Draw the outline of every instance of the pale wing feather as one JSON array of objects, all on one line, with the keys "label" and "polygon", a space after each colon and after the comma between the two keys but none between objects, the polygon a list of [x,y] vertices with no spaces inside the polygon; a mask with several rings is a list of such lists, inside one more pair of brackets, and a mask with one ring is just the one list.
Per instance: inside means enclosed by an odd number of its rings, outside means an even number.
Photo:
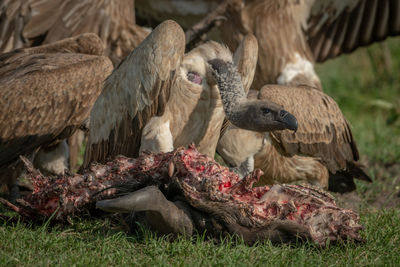
[{"label": "pale wing feather", "polygon": [[352,162],[358,160],[358,152],[348,124],[338,106],[334,100],[322,92],[306,87],[290,87],[274,85],[265,85],[260,92],[258,98],[263,99],[267,99],[281,105],[297,118],[299,127],[296,133],[288,130],[272,132],[270,135],[279,147],[285,154],[294,155],[304,155],[319,158],[327,166],[330,171],[334,173],[338,170],[347,169],[348,162]]},{"label": "pale wing feather", "polygon": [[247,93],[249,90],[253,81],[254,76],[256,68],[258,55],[258,45],[256,37],[252,34],[247,34],[244,38],[235,52],[233,56],[233,60],[241,76],[242,81],[245,92]]},{"label": "pale wing feather", "polygon": [[96,102],[91,113],[90,126],[90,135],[85,157],[85,166],[92,161],[102,161],[109,157],[119,154],[124,154],[128,156],[133,156],[137,154],[140,146],[141,131],[151,117],[162,114],[169,96],[170,88],[174,81],[175,73],[178,69],[184,54],[185,44],[183,31],[178,24],[172,21],[166,21],[158,26],[114,71],[107,79],[102,93]]},{"label": "pale wing feather", "polygon": [[54,141],[58,138],[62,139],[67,137],[88,118],[91,108],[101,91],[103,80],[112,70],[112,64],[108,58],[81,54],[68,54],[64,53],[48,54],[32,54],[22,51],[16,51],[6,55],[2,55],[0,59],[0,157],[0,165],[16,159],[20,154],[29,153],[41,145],[46,145]]},{"label": "pale wing feather", "polygon": [[308,5],[306,11],[297,15],[308,17],[307,22],[303,27],[306,32],[309,45],[316,61],[321,62],[339,55],[343,53],[349,53],[361,46],[365,46],[377,41],[381,41],[387,37],[400,34],[400,2],[397,0],[329,0],[325,1],[303,2],[303,5]]}]

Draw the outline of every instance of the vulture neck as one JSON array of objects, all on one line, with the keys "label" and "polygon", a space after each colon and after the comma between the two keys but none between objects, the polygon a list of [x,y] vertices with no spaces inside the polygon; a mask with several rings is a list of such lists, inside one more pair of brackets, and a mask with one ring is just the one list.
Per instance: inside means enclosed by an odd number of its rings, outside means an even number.
[{"label": "vulture neck", "polygon": [[244,123],[247,125],[246,118],[250,111],[252,111],[248,109],[252,107],[248,105],[247,98],[243,87],[240,75],[233,64],[234,63],[229,62],[225,62],[219,59],[215,59],[210,61],[210,63],[214,69],[213,74],[217,82],[223,106],[227,119],[237,126],[242,128]]},{"label": "vulture neck", "polygon": [[238,112],[241,108],[244,103],[247,99],[241,80],[241,78],[237,71],[234,69],[234,65],[230,63],[227,63],[228,69],[226,73],[222,73],[217,82],[220,93],[223,106],[225,113],[229,120],[236,120],[239,116]]}]

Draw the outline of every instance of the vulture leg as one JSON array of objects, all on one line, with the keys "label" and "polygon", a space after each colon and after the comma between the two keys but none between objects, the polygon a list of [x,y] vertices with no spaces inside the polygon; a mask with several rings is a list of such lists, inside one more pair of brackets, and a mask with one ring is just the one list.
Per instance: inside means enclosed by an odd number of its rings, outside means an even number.
[{"label": "vulture leg", "polygon": [[52,174],[59,175],[64,175],[65,170],[69,170],[68,162],[69,156],[69,149],[68,145],[64,139],[63,141],[51,146],[40,149],[36,155],[34,161],[34,166],[39,169],[42,173],[52,175]]},{"label": "vulture leg", "polygon": [[76,171],[79,167],[78,164],[78,160],[81,148],[82,148],[85,138],[85,134],[86,133],[81,130],[77,130],[73,135],[68,138],[69,154],[69,168],[72,172]]},{"label": "vulture leg", "polygon": [[193,231],[193,224],[190,216],[181,206],[167,200],[160,190],[155,186],[149,186],[119,198],[99,201],[96,203],[96,207],[105,211],[114,212],[130,213],[131,212],[145,212],[146,218],[150,226],[162,234],[177,234],[192,235]]},{"label": "vulture leg", "polygon": [[250,156],[238,166],[236,167],[231,167],[230,170],[238,174],[241,179],[248,175],[250,173],[254,170],[254,157],[252,156]]},{"label": "vulture leg", "polygon": [[151,118],[144,128],[142,134],[141,140],[141,144],[139,152],[147,151],[156,152],[169,152],[174,150],[173,139],[172,133],[171,133],[169,121],[163,121],[163,118],[157,116],[152,118]]}]

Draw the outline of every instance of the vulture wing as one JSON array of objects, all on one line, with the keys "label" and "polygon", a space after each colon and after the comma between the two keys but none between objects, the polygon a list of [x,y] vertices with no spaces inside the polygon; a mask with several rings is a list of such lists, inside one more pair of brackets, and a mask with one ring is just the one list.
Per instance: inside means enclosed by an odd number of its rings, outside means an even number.
[{"label": "vulture wing", "polygon": [[129,0],[26,0],[0,0],[0,51],[9,51],[12,49],[29,46],[42,43],[51,43],[69,37],[84,33],[97,33],[107,46],[107,53],[115,63],[122,58],[129,54],[131,50],[139,44],[144,39],[148,32],[135,24],[134,1]]},{"label": "vulture wing", "polygon": [[103,56],[97,56],[81,54],[63,53],[37,53],[21,50],[17,50],[0,56],[0,166],[7,164],[17,159],[19,155],[32,152],[40,146],[50,144],[58,139],[63,139],[72,134],[75,129],[81,125],[88,116],[91,108],[101,91],[103,81],[112,70],[112,64],[109,59]]},{"label": "vulture wing", "polygon": [[233,60],[238,70],[241,75],[243,86],[246,93],[248,92],[253,81],[255,73],[257,63],[258,51],[258,45],[256,37],[252,34],[247,34],[243,39],[239,46],[236,50],[233,56]]},{"label": "vulture wing", "polygon": [[[348,123],[334,100],[322,92],[311,89],[299,87],[290,87],[274,85],[266,85],[261,90],[258,96],[261,99],[267,99],[283,106],[286,110],[295,115],[298,121],[298,129],[296,133],[291,132],[287,130],[272,132],[270,134],[274,142],[285,154],[291,155],[304,155],[319,158],[331,173],[335,173],[339,170],[344,170],[353,169],[355,163],[359,158],[359,154]],[[365,177],[359,178],[364,179],[369,180]]]},{"label": "vulture wing", "polygon": [[107,79],[102,93],[96,102],[91,113],[90,124],[90,133],[85,155],[84,167],[93,161],[103,162],[108,158],[120,154],[133,157],[138,155],[142,130],[151,117],[162,115],[169,97],[171,88],[173,84],[185,50],[185,35],[179,25],[172,21],[165,21],[156,28],[114,71]]},{"label": "vulture wing", "polygon": [[21,49],[17,49],[12,52],[6,53],[1,56],[3,61],[7,58],[19,54],[22,56],[26,56],[28,54],[51,53],[75,53],[82,54],[95,55],[100,56],[104,54],[105,49],[102,41],[96,34],[92,33],[85,33],[83,34],[68,38],[49,44],[27,48]]},{"label": "vulture wing", "polygon": [[314,1],[314,4],[304,3],[308,5],[307,12],[301,13],[309,15],[307,21],[305,28],[306,33],[310,47],[316,61],[321,62],[339,55],[343,53],[350,53],[358,47],[368,45],[376,41],[381,41],[387,37],[400,34],[400,2],[397,0],[356,0],[352,1],[344,0],[328,0],[324,1]]}]

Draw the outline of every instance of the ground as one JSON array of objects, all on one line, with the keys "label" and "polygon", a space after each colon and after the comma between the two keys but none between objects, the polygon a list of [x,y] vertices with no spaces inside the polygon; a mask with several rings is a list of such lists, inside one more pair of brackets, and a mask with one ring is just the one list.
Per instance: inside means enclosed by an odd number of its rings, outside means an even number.
[{"label": "ground", "polygon": [[367,241],[365,245],[347,244],[320,249],[310,244],[287,246],[274,246],[269,243],[249,247],[234,239],[223,240],[221,244],[215,244],[198,235],[192,238],[182,238],[172,241],[165,237],[156,237],[151,233],[144,230],[136,234],[128,234],[126,228],[120,220],[107,218],[98,219],[76,218],[68,226],[52,225],[50,221],[38,226],[32,226],[21,223],[15,224],[0,220],[0,266],[53,265],[189,265],[197,266],[210,265],[237,265],[241,266],[254,265],[308,265],[336,266],[341,265],[381,265],[396,266],[400,261],[400,98],[400,38],[387,40],[386,45],[378,44],[358,50],[350,56],[344,56],[317,66],[317,71],[321,78],[325,92],[332,96],[338,103],[351,125],[360,150],[361,160],[369,166],[369,173],[374,180],[371,184],[357,182],[357,191],[349,194],[335,195],[340,205],[357,210],[365,227],[362,235]]}]

